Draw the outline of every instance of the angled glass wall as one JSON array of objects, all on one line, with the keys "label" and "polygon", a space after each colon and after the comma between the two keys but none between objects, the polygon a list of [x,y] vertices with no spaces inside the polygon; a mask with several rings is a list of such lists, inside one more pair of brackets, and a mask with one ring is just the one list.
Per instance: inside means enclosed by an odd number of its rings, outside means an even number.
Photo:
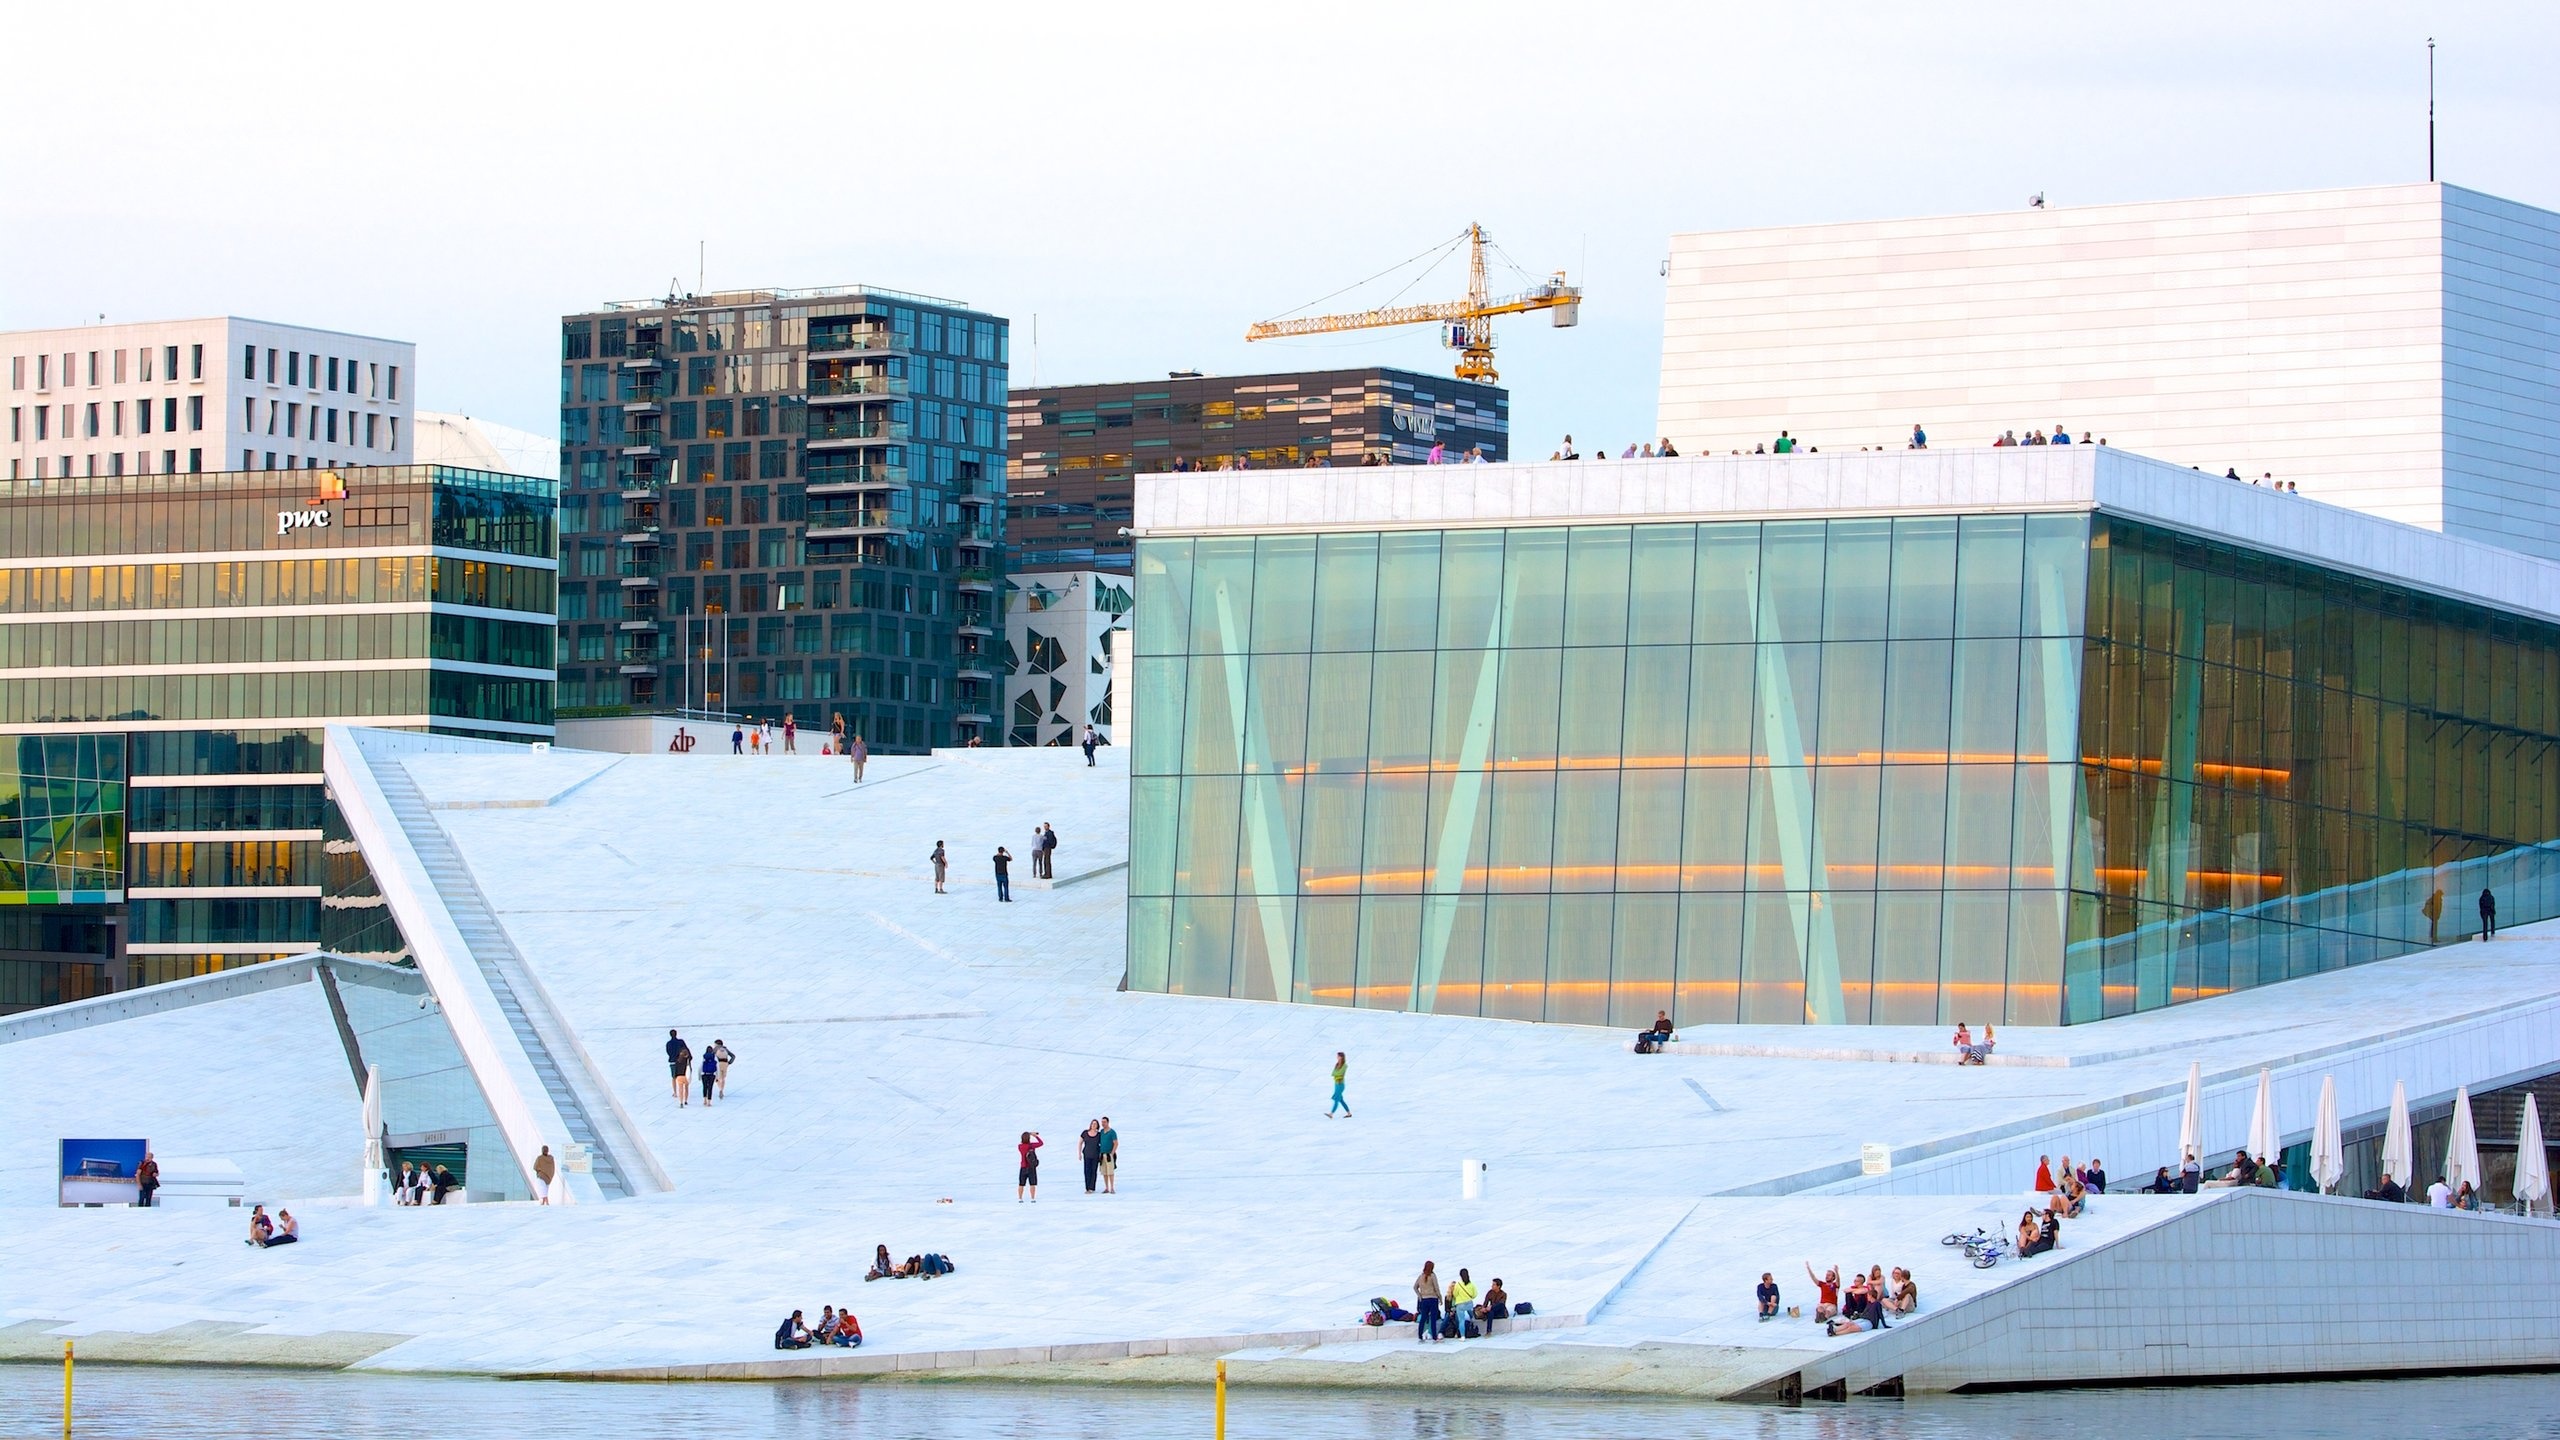
[{"label": "angled glass wall", "polygon": [[2061,1023],[2144,1009],[2402,952],[2427,943],[2429,894],[2451,940],[2487,882],[2512,920],[2556,913],[2560,774],[2549,762],[2559,647],[2548,627],[2089,515],[1964,515],[1146,540],[1139,548],[1129,974],[1132,988],[1596,1024],[1820,1023]]}]

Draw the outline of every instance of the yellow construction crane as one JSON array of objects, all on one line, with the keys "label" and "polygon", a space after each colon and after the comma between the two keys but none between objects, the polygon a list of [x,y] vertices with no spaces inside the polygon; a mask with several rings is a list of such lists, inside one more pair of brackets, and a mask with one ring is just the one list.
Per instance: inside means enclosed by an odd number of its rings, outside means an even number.
[{"label": "yellow construction crane", "polygon": [[1555,328],[1577,325],[1582,289],[1568,284],[1563,270],[1523,291],[1499,296],[1490,294],[1485,256],[1490,242],[1481,224],[1471,224],[1462,235],[1439,249],[1442,255],[1462,241],[1469,246],[1469,285],[1465,300],[1388,307],[1353,313],[1273,319],[1251,325],[1246,334],[1247,341],[1424,323],[1444,324],[1443,345],[1461,352],[1454,372],[1459,379],[1495,382],[1493,317],[1544,310],[1550,312]]}]

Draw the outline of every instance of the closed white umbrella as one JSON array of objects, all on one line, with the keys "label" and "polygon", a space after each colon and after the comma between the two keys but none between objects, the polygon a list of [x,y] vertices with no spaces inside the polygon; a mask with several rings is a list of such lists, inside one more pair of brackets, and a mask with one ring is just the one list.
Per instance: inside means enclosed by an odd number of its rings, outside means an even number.
[{"label": "closed white umbrella", "polygon": [[2333,1192],[2345,1172],[2341,1126],[2338,1115],[2334,1075],[2324,1075],[2313,1133],[2309,1161],[2312,1176],[2321,1194]]},{"label": "closed white umbrella", "polygon": [[378,1065],[368,1065],[362,1112],[364,1132],[362,1203],[368,1207],[378,1207],[383,1203],[385,1159],[382,1146],[382,1118],[381,1079]]},{"label": "closed white umbrella", "polygon": [[2271,1070],[2262,1067],[2253,1110],[2248,1140],[2249,1153],[2254,1157],[2272,1161],[2280,1149],[2274,1115]]},{"label": "closed white umbrella", "polygon": [[2460,1087],[2457,1091],[2444,1168],[2445,1183],[2457,1193],[2466,1180],[2478,1191],[2482,1183],[2476,1135],[2467,1087]]},{"label": "closed white umbrella", "polygon": [[2529,1213],[2550,1207],[2552,1190],[2546,1149],[2535,1095],[2528,1090],[2523,1110],[2514,1191],[2515,1197]]},{"label": "closed white umbrella", "polygon": [[2404,1082],[2395,1081],[2381,1159],[2382,1170],[2413,1199],[2423,1191],[2414,1174],[2414,1146]]},{"label": "closed white umbrella", "polygon": [[2179,1141],[2181,1163],[2190,1158],[2201,1159],[2203,1152],[2201,1137],[2201,1095],[2200,1062],[2192,1062],[2186,1085]]}]

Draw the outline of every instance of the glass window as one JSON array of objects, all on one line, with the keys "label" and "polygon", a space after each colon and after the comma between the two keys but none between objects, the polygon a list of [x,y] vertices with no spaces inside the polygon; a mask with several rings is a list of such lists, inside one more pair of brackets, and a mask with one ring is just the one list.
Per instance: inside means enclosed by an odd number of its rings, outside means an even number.
[{"label": "glass window", "polygon": [[1957,545],[1957,521],[1950,517],[1904,517],[1893,521],[1893,569],[1891,587],[1891,635],[1897,639],[1928,639],[1952,636]]}]

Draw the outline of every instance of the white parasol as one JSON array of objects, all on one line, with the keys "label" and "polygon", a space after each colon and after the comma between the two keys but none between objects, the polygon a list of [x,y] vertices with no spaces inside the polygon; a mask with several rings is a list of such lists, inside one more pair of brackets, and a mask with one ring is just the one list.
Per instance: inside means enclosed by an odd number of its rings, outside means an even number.
[{"label": "white parasol", "polygon": [[2342,1134],[2337,1107],[2336,1089],[2333,1075],[2324,1075],[2312,1139],[2309,1161],[2312,1176],[2320,1193],[2331,1193],[2345,1174]]}]

